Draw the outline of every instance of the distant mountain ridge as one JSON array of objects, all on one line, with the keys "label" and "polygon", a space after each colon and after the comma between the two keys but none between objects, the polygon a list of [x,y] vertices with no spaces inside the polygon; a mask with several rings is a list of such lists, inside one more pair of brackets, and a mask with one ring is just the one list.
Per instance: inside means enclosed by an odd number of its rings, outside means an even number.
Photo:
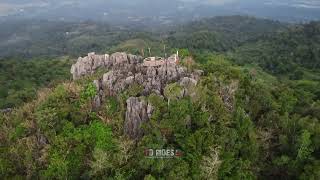
[{"label": "distant mountain ridge", "polygon": [[[222,16],[220,17],[210,18],[179,25],[173,27],[169,26],[161,26],[168,28],[162,31],[159,24],[154,32],[148,32],[144,26],[137,24],[138,30],[132,30],[132,27],[115,27],[104,23],[90,22],[71,22],[49,21],[14,21],[3,23],[3,28],[0,29],[0,57],[20,56],[29,57],[40,55],[50,56],[51,55],[61,55],[66,54],[73,55],[77,55],[91,51],[95,51],[101,53],[112,47],[117,46],[121,42],[134,39],[141,39],[152,42],[157,47],[152,49],[160,49],[160,39],[164,40],[173,47],[188,46],[194,46],[201,45],[195,48],[198,48],[203,45],[191,41],[204,37],[203,36],[209,35],[220,41],[208,41],[208,43],[214,43],[210,48],[219,47],[215,50],[227,50],[231,47],[247,40],[257,38],[262,35],[275,32],[285,28],[286,24],[275,21],[255,18],[246,16]],[[182,42],[177,44],[175,42]]]}]

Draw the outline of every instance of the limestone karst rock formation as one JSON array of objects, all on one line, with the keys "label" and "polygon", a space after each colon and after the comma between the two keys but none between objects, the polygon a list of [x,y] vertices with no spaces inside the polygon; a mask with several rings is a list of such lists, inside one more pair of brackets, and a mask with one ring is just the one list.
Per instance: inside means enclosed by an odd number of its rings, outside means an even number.
[{"label": "limestone karst rock formation", "polygon": [[126,101],[127,105],[127,109],[125,118],[124,131],[125,134],[132,138],[137,138],[141,137],[143,132],[142,131],[140,127],[143,123],[148,121],[152,114],[153,109],[152,105],[141,99],[137,97],[131,97]]},{"label": "limestone karst rock formation", "polygon": [[73,80],[78,79],[82,77],[83,76],[88,75],[94,73],[97,69],[102,68],[104,68],[109,69],[114,67],[125,66],[129,64],[133,64],[135,63],[142,62],[142,57],[133,55],[128,55],[125,53],[121,53],[117,52],[119,53],[115,53],[110,56],[108,54],[102,55],[97,55],[94,53],[89,53],[88,56],[84,57],[79,57],[77,61],[71,68],[71,74],[73,74]]},{"label": "limestone karst rock formation", "polygon": [[[187,95],[188,93],[187,88],[191,86],[195,86],[202,73],[201,71],[195,71],[191,73],[188,73],[185,67],[180,66],[177,62],[177,55],[173,55],[166,60],[162,58],[160,62],[154,63],[150,62],[146,63],[141,56],[132,55],[121,52],[119,52],[109,55],[97,55],[94,53],[90,53],[85,57],[80,57],[76,63],[72,66],[71,71],[75,80],[87,75],[93,74],[95,72],[101,67],[107,71],[100,79],[93,81],[97,88],[98,92],[94,100],[94,106],[98,108],[105,100],[109,96],[113,96],[118,94],[125,90],[132,85],[136,84],[142,87],[144,91],[139,95],[146,96],[152,93],[162,95],[165,87],[170,83],[177,82],[183,87],[185,87],[183,94]],[[127,135],[134,139],[140,137],[142,133],[140,126],[143,122],[147,122],[152,113],[152,106],[143,100],[142,100],[137,97],[130,97],[127,101],[127,109],[125,118],[124,131]]]}]

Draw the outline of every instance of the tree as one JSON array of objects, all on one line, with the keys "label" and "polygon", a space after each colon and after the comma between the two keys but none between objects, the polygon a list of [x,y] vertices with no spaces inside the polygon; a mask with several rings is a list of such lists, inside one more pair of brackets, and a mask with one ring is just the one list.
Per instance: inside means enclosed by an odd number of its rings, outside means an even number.
[{"label": "tree", "polygon": [[313,150],[311,146],[312,142],[310,138],[311,138],[311,134],[306,130],[304,130],[301,135],[298,142],[299,142],[299,148],[297,154],[297,160],[301,162],[305,161],[306,160],[310,157]]},{"label": "tree", "polygon": [[174,84],[170,84],[165,87],[164,92],[165,97],[169,98],[168,99],[168,108],[170,104],[170,100],[176,100],[181,97],[182,97],[182,88],[176,83],[172,83]]},{"label": "tree", "polygon": [[219,154],[220,148],[218,147],[212,147],[211,146],[210,151],[208,156],[204,156],[201,165],[201,170],[202,170],[201,174],[204,179],[213,180],[217,180],[218,178],[218,174],[219,168],[222,162],[220,159]]}]

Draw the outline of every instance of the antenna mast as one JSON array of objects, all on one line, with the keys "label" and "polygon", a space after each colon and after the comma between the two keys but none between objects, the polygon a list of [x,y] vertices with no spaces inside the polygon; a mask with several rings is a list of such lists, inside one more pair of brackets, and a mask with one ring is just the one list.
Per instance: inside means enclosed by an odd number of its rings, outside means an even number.
[{"label": "antenna mast", "polygon": [[164,46],[164,58],[167,58],[166,47],[165,43]]}]

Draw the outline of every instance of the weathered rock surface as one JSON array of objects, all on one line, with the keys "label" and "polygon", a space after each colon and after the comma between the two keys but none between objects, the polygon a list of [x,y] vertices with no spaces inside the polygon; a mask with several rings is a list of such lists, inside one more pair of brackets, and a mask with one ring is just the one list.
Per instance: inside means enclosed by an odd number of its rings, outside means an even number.
[{"label": "weathered rock surface", "polygon": [[113,67],[117,68],[121,67],[125,67],[129,64],[141,63],[142,61],[142,57],[133,55],[127,55],[126,53],[122,53],[116,52],[118,53],[115,53],[110,56],[108,54],[102,55],[97,55],[94,53],[89,53],[88,56],[84,57],[79,57],[77,61],[71,68],[71,74],[73,74],[73,79],[75,80],[80,78],[83,76],[88,75],[94,73],[97,69],[102,68],[104,68],[109,69]]},{"label": "weathered rock surface", "polygon": [[[143,61],[142,57],[124,53],[115,53],[111,55],[96,55],[93,53],[89,53],[87,57],[80,57],[77,62],[77,63],[72,66],[71,70],[74,80],[83,77],[81,76],[89,75],[95,72],[98,68],[103,68],[109,71],[102,76],[99,80],[95,80],[94,83],[97,87],[98,93],[94,100],[94,105],[97,109],[102,104],[107,96],[112,96],[118,94],[127,89],[130,85],[137,84],[143,87],[142,95],[146,96],[152,93],[162,95],[165,87],[170,83],[177,82],[186,89],[190,88],[190,86],[196,86],[198,80],[202,74],[202,71],[195,71],[191,73],[187,73],[187,69],[173,62],[173,60],[168,63],[164,59],[164,63],[161,63],[157,66],[149,66]],[[147,122],[151,115],[153,109],[151,105],[136,97],[130,97],[127,101],[127,107],[124,132],[133,139],[140,137],[142,134],[140,127],[143,122]],[[172,56],[169,58],[176,60],[178,56]],[[187,90],[185,90],[184,94],[188,94]]]},{"label": "weathered rock surface", "polygon": [[152,115],[153,107],[142,99],[135,97],[130,97],[127,101],[127,108],[125,122],[125,126],[124,131],[129,137],[133,139],[141,137],[143,134],[143,132],[141,128],[142,123],[147,122],[151,116]]},{"label": "weathered rock surface", "polygon": [[72,65],[71,70],[71,74],[73,74],[73,79],[77,79],[81,77],[86,75],[91,74],[97,70],[97,69],[106,65],[109,61],[109,55],[95,55],[95,53],[89,53],[88,56],[84,57],[85,58],[79,57],[78,59],[76,63],[77,64]]},{"label": "weathered rock surface", "polygon": [[182,95],[183,97],[188,96],[192,96],[191,92],[189,91],[193,88],[196,87],[197,83],[197,80],[193,79],[194,78],[185,77],[183,78],[182,78],[180,82],[180,86],[184,88],[183,89]]},{"label": "weathered rock surface", "polygon": [[114,69],[105,74],[104,74],[102,82],[105,90],[110,94],[116,94],[128,88],[131,84],[136,83],[143,86],[144,90],[143,94],[145,95],[149,94],[153,92],[160,94],[164,88],[166,84],[173,82],[178,81],[186,75],[184,68],[177,66],[173,65],[153,67],[146,67],[139,64],[132,65],[128,64],[126,67],[118,69]]}]

